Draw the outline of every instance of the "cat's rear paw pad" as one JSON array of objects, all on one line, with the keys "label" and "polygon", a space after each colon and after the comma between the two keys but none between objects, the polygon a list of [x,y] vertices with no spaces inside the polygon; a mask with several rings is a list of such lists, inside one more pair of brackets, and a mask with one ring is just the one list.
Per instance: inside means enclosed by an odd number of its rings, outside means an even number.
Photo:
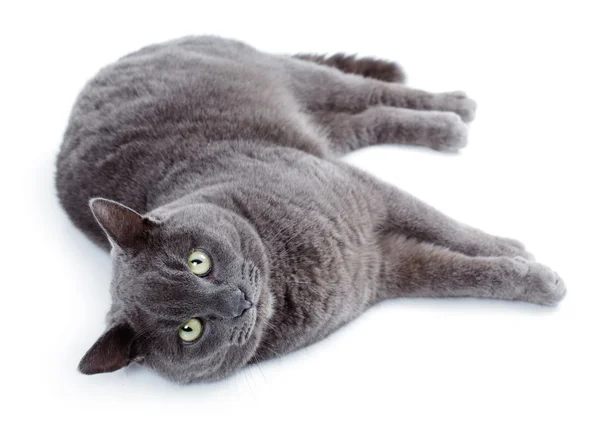
[{"label": "cat's rear paw pad", "polygon": [[566,293],[566,288],[564,282],[557,273],[545,266],[534,262],[529,262],[529,271],[525,277],[525,287],[523,300],[544,305],[555,305],[563,299]]},{"label": "cat's rear paw pad", "polygon": [[428,130],[426,138],[426,144],[436,150],[451,151],[457,150],[466,146],[468,141],[468,128],[457,114],[450,112],[432,112],[432,117],[431,124],[428,125]]},{"label": "cat's rear paw pad", "polygon": [[477,106],[475,101],[467,97],[465,93],[461,91],[453,91],[455,92],[440,93],[435,95],[433,105],[434,110],[448,111],[453,112],[459,115],[464,122],[470,122],[474,120]]}]

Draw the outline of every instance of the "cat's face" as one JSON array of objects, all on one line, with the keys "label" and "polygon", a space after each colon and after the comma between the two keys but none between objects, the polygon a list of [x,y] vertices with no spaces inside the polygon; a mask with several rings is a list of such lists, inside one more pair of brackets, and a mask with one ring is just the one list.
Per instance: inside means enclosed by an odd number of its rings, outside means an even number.
[{"label": "cat's face", "polygon": [[266,290],[267,263],[264,250],[258,236],[241,218],[211,205],[191,205],[181,209],[159,213],[157,217],[145,218],[120,204],[96,198],[91,204],[93,213],[112,243],[113,277],[111,288],[112,306],[108,316],[108,329],[81,360],[80,368],[83,373],[111,372],[135,360],[176,381],[187,382],[194,380],[221,378],[245,363],[256,348],[260,334],[259,323],[267,318],[270,305]]}]

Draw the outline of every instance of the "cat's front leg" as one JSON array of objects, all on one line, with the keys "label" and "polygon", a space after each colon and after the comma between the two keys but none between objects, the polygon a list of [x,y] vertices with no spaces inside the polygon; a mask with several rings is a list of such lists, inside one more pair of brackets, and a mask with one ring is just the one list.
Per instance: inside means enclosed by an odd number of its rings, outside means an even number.
[{"label": "cat's front leg", "polygon": [[472,297],[517,300],[546,305],[555,305],[564,297],[566,290],[563,282],[555,272],[541,264],[518,257],[473,257],[428,243],[422,243],[395,233],[389,233],[381,238],[381,246],[384,259],[381,272],[382,280],[377,300],[399,297]]}]

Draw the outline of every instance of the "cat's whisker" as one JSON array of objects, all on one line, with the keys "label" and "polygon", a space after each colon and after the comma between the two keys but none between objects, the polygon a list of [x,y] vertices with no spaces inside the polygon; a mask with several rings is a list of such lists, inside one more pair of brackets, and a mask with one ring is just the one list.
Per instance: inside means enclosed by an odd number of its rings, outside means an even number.
[{"label": "cat's whisker", "polygon": [[[258,369],[262,376],[265,381],[267,381],[267,379],[260,365],[260,362],[256,361],[254,363]],[[256,357],[257,355],[261,361],[264,360],[264,359],[261,353],[257,350],[255,352]]]}]

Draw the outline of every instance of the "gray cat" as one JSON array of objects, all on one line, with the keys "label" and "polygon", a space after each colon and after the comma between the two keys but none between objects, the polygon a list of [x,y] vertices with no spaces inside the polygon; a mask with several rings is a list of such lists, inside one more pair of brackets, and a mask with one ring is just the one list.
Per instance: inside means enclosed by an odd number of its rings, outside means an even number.
[{"label": "gray cat", "polygon": [[322,339],[378,302],[395,297],[479,297],[518,300],[554,306],[565,294],[564,284],[553,271],[535,261],[519,242],[490,235],[450,219],[419,200],[336,159],[341,155],[372,144],[394,142],[428,146],[438,150],[456,150],[466,145],[468,122],[474,119],[476,104],[460,92],[434,94],[405,87],[401,69],[393,63],[338,55],[331,57],[306,55],[295,57],[265,54],[239,42],[213,37],[192,37],[146,47],[103,69],[87,84],[75,104],[57,162],[56,182],[60,201],[75,225],[97,244],[111,251],[114,269],[106,331],[83,357],[79,369],[86,374],[113,371],[137,361],[178,382],[220,379],[249,364],[285,354]]}]

